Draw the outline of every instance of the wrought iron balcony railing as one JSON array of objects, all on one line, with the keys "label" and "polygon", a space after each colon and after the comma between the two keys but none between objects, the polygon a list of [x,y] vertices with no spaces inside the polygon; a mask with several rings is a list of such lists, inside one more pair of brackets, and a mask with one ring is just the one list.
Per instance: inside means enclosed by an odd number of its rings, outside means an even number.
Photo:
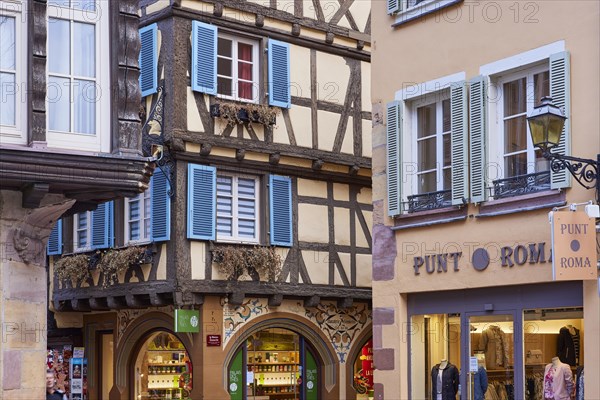
[{"label": "wrought iron balcony railing", "polygon": [[495,199],[499,199],[511,197],[548,190],[551,188],[550,171],[545,171],[536,173],[515,176],[510,178],[496,180],[492,182],[493,186],[489,188],[491,192],[491,196]]},{"label": "wrought iron balcony railing", "polygon": [[407,198],[408,201],[405,204],[409,213],[432,210],[452,206],[451,190],[443,190],[439,191],[426,193],[409,196]]}]

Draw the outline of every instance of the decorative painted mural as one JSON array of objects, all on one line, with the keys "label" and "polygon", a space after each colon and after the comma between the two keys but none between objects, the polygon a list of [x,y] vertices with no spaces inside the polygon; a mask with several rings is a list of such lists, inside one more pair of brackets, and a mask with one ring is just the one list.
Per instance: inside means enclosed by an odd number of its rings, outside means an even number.
[{"label": "decorative painted mural", "polygon": [[137,318],[147,313],[157,311],[166,313],[172,315],[174,311],[174,306],[168,306],[166,307],[160,307],[141,309],[127,309],[119,310],[117,316],[117,343],[119,343],[125,331],[130,324]]},{"label": "decorative painted mural", "polygon": [[[340,363],[346,363],[347,355],[358,336],[371,321],[371,312],[366,305],[357,305],[346,309],[338,308],[335,302],[326,302],[312,308],[305,308],[301,302],[290,300],[286,300],[277,308],[277,312],[288,312],[309,320],[319,327],[320,329],[330,341],[337,354]],[[262,315],[266,315],[270,312],[267,299],[253,298],[246,299],[242,305],[236,306],[227,304],[227,299],[223,297],[222,302],[224,319],[224,347],[240,328],[245,324]]]}]

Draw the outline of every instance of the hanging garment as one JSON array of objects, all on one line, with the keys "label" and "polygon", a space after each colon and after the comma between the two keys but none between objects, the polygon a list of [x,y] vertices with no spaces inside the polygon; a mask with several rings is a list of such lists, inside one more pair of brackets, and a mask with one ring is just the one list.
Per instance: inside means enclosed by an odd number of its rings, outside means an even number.
[{"label": "hanging garment", "polygon": [[544,378],[544,399],[561,400],[569,400],[574,388],[573,376],[569,365],[560,362],[558,365],[548,364],[545,369]]},{"label": "hanging garment", "polygon": [[[557,349],[557,354],[561,362],[568,364],[571,366],[577,366],[578,355],[579,349],[579,330],[573,327],[574,333],[576,334],[572,335],[568,327],[562,327],[559,332],[558,342]],[[577,346],[574,344],[577,343]]]},{"label": "hanging garment", "polygon": [[480,366],[477,371],[474,375],[474,400],[484,400],[486,392],[488,388],[488,379],[486,369]]},{"label": "hanging garment", "polygon": [[576,393],[575,400],[584,400],[584,367],[582,366],[577,369],[576,376]]},{"label": "hanging garment", "polygon": [[[446,367],[442,370],[439,368],[440,364],[435,365],[432,369],[431,373],[432,385],[432,399],[438,399],[438,394],[441,394],[441,400],[455,400],[458,391],[459,379],[459,371],[457,367],[450,363],[448,363]],[[441,379],[441,385],[437,382]],[[439,374],[441,370],[441,375]]]},{"label": "hanging garment", "polygon": [[489,369],[495,369],[501,367],[508,367],[508,349],[504,332],[496,325],[490,326],[482,332],[481,340],[479,344],[479,349],[485,352],[486,367]]}]

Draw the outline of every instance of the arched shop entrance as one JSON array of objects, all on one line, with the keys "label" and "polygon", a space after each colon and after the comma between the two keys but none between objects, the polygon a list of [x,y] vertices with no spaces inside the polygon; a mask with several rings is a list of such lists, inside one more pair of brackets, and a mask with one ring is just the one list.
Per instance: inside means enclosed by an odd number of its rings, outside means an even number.
[{"label": "arched shop entrance", "polygon": [[132,380],[133,384],[130,390],[132,399],[148,400],[161,399],[183,399],[188,398],[191,390],[193,373],[190,357],[183,343],[171,332],[159,330],[144,337],[139,343],[137,354],[132,358]]},{"label": "arched shop entrance", "polygon": [[317,400],[322,398],[321,393],[324,383],[323,361],[315,346],[303,335],[289,328],[275,327],[265,327],[249,333],[239,346],[235,350],[228,364],[227,385],[231,400]]},{"label": "arched shop entrance", "polygon": [[353,375],[353,388],[356,393],[356,399],[367,399],[373,397],[373,342],[371,337],[361,348],[355,359],[352,367]]}]

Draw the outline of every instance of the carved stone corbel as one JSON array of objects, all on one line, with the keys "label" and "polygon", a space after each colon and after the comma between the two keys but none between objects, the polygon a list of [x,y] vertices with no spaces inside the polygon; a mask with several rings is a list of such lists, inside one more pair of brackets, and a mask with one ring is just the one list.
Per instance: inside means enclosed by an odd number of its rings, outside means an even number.
[{"label": "carved stone corbel", "polygon": [[41,266],[45,265],[46,249],[47,241],[51,232],[57,221],[75,202],[75,200],[70,199],[57,203],[44,206],[39,208],[28,210],[26,214],[20,221],[16,223],[11,233],[13,247],[20,260],[26,264],[36,264]]}]

